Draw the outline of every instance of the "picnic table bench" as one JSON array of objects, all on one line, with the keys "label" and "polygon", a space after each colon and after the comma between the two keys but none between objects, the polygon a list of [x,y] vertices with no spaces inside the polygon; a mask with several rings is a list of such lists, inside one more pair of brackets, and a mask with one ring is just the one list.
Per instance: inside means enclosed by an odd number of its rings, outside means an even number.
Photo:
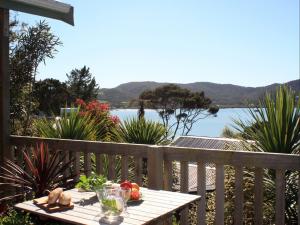
[{"label": "picnic table bench", "polygon": [[[200,200],[200,196],[175,192],[159,190],[153,190],[145,188],[141,188],[142,196],[143,194],[142,201],[130,203],[128,203],[128,214],[122,214],[123,220],[117,224],[128,225],[155,224],[167,219],[177,210],[187,207],[189,204]],[[74,208],[65,211],[49,213],[35,205],[32,200],[23,202],[15,205],[16,208],[22,210],[47,218],[65,222],[72,224],[83,225],[105,225],[106,223],[99,222],[101,218],[100,209],[100,204],[95,193],[93,192],[80,192],[76,189],[65,191],[71,194],[74,205]]]}]

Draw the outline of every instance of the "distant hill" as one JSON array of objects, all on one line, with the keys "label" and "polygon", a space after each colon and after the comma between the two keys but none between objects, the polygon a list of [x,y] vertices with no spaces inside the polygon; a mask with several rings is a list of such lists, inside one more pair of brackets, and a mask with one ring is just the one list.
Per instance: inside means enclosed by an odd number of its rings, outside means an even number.
[{"label": "distant hill", "polygon": [[[271,92],[275,91],[277,87],[282,84],[275,83],[267,86],[259,87],[247,87],[229,84],[221,84],[206,82],[194,82],[196,83],[180,84],[176,84],[180,86],[180,87],[189,89],[193,91],[204,91],[205,95],[212,99],[213,103],[221,106],[222,107],[239,107],[248,106],[249,103],[256,103],[258,99],[262,97],[266,91]],[[114,107],[127,107],[129,102],[134,99],[137,99],[138,97],[143,91],[151,89],[155,89],[156,87],[168,84],[169,83],[161,83],[149,81],[143,82],[131,82],[122,84],[114,88],[108,89],[105,88],[101,89],[101,93],[98,99],[108,101]],[[300,79],[285,83],[297,92],[300,92]]]}]

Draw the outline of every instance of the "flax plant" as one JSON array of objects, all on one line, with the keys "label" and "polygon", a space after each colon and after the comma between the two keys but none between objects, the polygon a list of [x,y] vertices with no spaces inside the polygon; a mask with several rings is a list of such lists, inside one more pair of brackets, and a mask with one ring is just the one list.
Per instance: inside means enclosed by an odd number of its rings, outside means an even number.
[{"label": "flax plant", "polygon": [[[58,187],[66,187],[73,182],[74,175],[63,176],[64,172],[72,168],[74,159],[72,159],[66,162],[64,160],[66,153],[60,157],[60,153],[57,151],[52,153],[48,150],[48,146],[41,143],[34,148],[36,149],[22,151],[24,159],[24,165],[19,165],[12,161],[8,160],[5,161],[4,166],[1,166],[0,178],[3,180],[0,183],[0,193],[5,196],[0,201],[6,201],[19,198],[25,198],[28,196],[40,197],[46,194],[46,191],[50,191]],[[11,193],[7,191],[7,187],[14,188],[16,191]]]},{"label": "flax plant", "polygon": [[254,140],[256,144],[251,146],[257,151],[280,153],[299,153],[300,141],[300,99],[296,100],[296,96],[290,88],[286,87],[280,87],[277,91],[274,100],[270,94],[266,94],[265,100],[260,101],[258,108],[249,108],[248,111],[251,119],[246,121],[238,120],[234,121],[236,125],[235,128],[242,133],[246,140],[247,139]]},{"label": "flax plant", "polygon": [[90,116],[86,115],[81,115],[78,109],[71,109],[70,113],[64,112],[64,115],[62,117],[54,119],[46,119],[36,120],[35,125],[38,135],[43,137],[50,138],[70,139],[85,140],[89,140],[94,141],[97,137],[97,131],[95,122]]},{"label": "flax plant", "polygon": [[169,143],[165,136],[166,132],[166,128],[161,124],[157,122],[147,120],[143,118],[139,119],[135,118],[131,118],[131,119],[126,120],[122,123],[121,123],[119,128],[117,132],[115,134],[117,139],[123,142],[129,143],[142,144],[148,144],[159,145],[165,144]]}]

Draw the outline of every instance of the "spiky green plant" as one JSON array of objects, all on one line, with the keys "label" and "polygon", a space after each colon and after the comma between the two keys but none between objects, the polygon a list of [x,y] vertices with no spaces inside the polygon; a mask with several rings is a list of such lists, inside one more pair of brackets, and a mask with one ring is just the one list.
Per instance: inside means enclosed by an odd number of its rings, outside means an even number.
[{"label": "spiky green plant", "polygon": [[152,121],[142,118],[140,119],[133,118],[125,120],[123,123],[121,123],[119,128],[115,134],[116,134],[117,138],[118,139],[122,142],[130,143],[143,144],[155,144],[157,145],[162,144],[166,144],[168,141],[165,136],[166,132],[166,128],[161,124],[157,122]]},{"label": "spiky green plant", "polygon": [[78,109],[70,109],[72,110],[68,113],[65,111],[63,116],[59,118],[53,119],[46,119],[46,118],[35,121],[35,127],[39,136],[50,138],[72,139],[83,140],[97,140],[97,134],[98,130],[96,128],[95,122],[90,116],[86,115],[81,115]]},{"label": "spiky green plant", "polygon": [[259,107],[255,108],[248,108],[250,119],[246,121],[239,120],[235,120],[235,128],[242,133],[246,139],[254,140],[256,143],[253,147],[258,151],[281,153],[295,153],[299,151],[300,143],[300,99],[296,100],[296,94],[289,88],[285,86],[278,89],[275,96],[275,101],[270,94],[266,94],[265,98],[259,103]]}]

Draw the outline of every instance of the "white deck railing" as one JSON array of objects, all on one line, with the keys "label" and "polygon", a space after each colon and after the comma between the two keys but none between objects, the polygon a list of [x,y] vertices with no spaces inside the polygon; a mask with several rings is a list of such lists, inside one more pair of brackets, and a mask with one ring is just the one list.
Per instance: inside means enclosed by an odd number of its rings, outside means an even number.
[{"label": "white deck railing", "polygon": [[[135,182],[141,185],[143,177],[143,158],[147,158],[147,182],[149,188],[158,189],[172,190],[172,169],[173,171],[172,161],[180,161],[180,191],[188,193],[188,166],[189,162],[196,162],[198,166],[197,169],[197,193],[202,196],[206,196],[206,172],[205,165],[213,162],[216,166],[216,175],[215,224],[219,225],[224,224],[224,165],[229,165],[234,167],[235,171],[234,210],[234,224],[243,224],[243,206],[244,202],[243,191],[243,173],[245,167],[255,168],[254,203],[255,224],[263,224],[263,169],[274,169],[276,174],[276,204],[274,208],[275,212],[275,224],[285,224],[285,170],[300,171],[300,156],[283,154],[220,150],[189,148],[166,146],[156,146],[135,144],[113,143],[73,140],[54,139],[31,137],[15,136],[11,136],[10,142],[13,149],[16,149],[15,156],[21,165],[23,161],[19,149],[29,146],[33,146],[42,141],[48,144],[49,148],[53,150],[68,151],[70,155],[76,157],[74,169],[76,173],[80,173],[80,154],[83,153],[84,157],[84,171],[88,176],[92,170],[91,154],[95,154],[96,162],[96,172],[100,174],[103,172],[103,163],[102,159],[103,155],[107,155],[109,163],[108,172],[108,179],[116,179],[116,169],[115,171],[116,155],[121,161],[121,179],[128,179],[128,161],[129,157],[133,157],[135,162]],[[205,224],[206,212],[206,199],[205,197],[199,202],[197,216],[197,223],[200,225]],[[181,213],[181,224],[188,224],[188,209],[186,208]],[[300,176],[298,175],[298,191],[298,224],[300,224]]]}]

